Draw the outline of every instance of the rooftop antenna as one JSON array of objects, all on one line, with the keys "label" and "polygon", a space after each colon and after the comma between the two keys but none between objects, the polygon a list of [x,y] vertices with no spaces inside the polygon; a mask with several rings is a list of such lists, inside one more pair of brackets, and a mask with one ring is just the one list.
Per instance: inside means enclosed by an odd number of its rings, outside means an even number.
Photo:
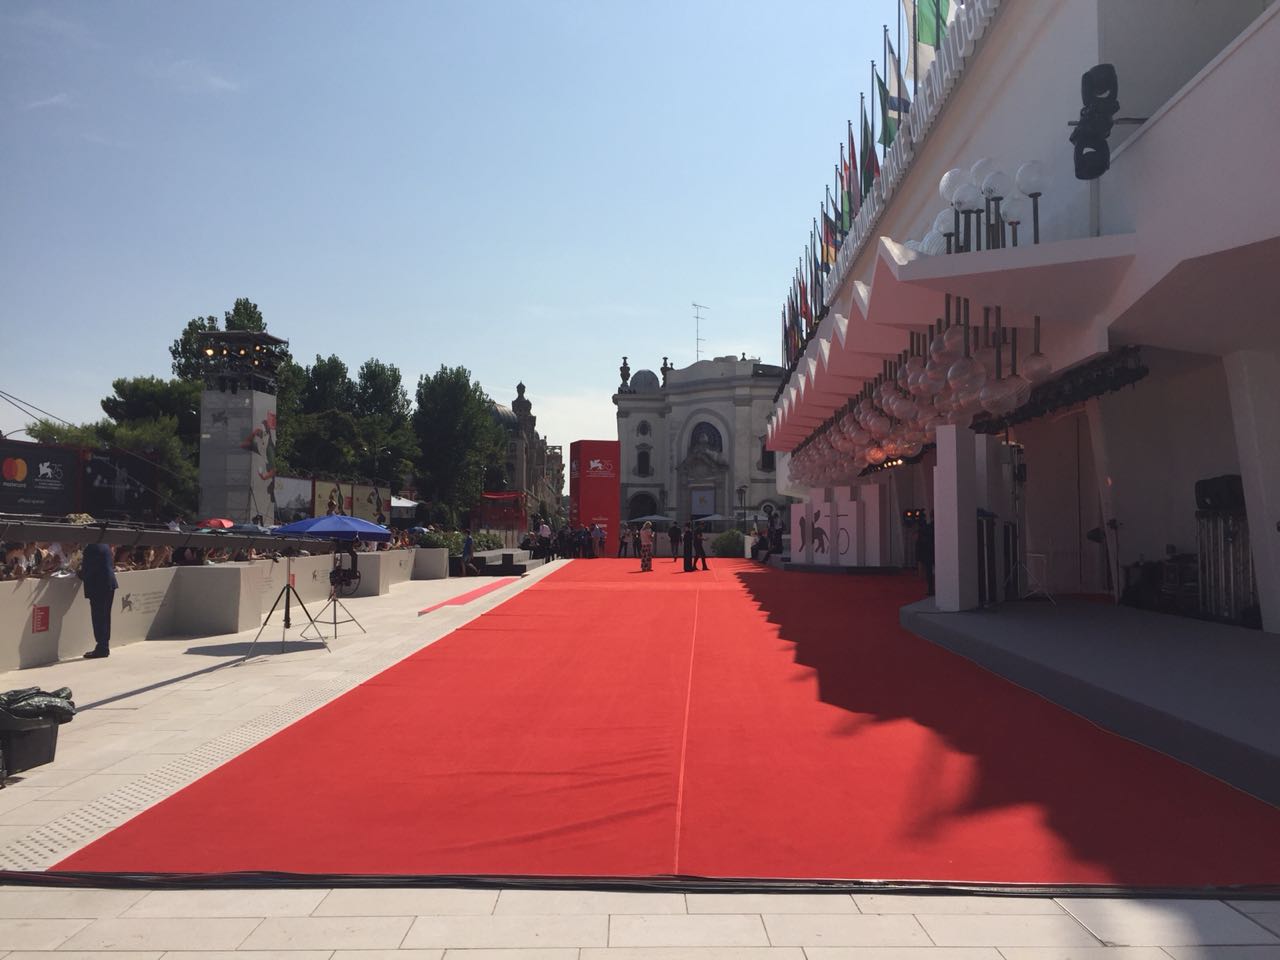
[{"label": "rooftop antenna", "polygon": [[694,309],[695,321],[695,362],[700,360],[701,352],[701,344],[706,340],[700,336],[700,323],[702,318],[700,311],[709,310],[708,306],[699,304],[695,302],[691,304]]}]

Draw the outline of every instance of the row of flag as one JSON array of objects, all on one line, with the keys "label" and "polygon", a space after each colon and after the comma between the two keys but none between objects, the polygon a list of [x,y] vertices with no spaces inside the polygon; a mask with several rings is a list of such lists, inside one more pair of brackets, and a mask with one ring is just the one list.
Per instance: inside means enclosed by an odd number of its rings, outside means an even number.
[{"label": "row of flag", "polygon": [[[853,123],[848,120],[846,141],[842,142],[833,185],[827,185],[819,216],[814,218],[811,235],[782,308],[782,345],[785,364],[792,371],[814,330],[825,315],[825,283],[835,264],[838,250],[881,171],[876,152],[877,142],[885,152],[896,137],[903,116],[909,111],[916,87],[931,65],[957,6],[950,0],[900,0],[909,35],[905,74],[886,25],[884,29],[884,73],[871,63],[871,110],[869,115],[865,96],[860,95],[860,128],[857,140]],[[901,41],[902,19],[898,20]],[[876,121],[881,125],[877,136]]]}]

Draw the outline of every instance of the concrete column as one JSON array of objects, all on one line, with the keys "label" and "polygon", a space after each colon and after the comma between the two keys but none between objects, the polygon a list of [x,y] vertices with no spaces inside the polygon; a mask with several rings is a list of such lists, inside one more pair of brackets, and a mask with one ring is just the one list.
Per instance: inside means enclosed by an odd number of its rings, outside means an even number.
[{"label": "concrete column", "polygon": [[977,538],[974,433],[966,427],[947,425],[937,428],[937,464],[935,468],[934,509],[936,604],[939,610],[952,612],[976,608],[978,603]]},{"label": "concrete column", "polygon": [[1224,357],[1235,436],[1245,497],[1250,540],[1264,631],[1280,633],[1280,430],[1275,419],[1280,412],[1280,355],[1255,351],[1240,351]]}]

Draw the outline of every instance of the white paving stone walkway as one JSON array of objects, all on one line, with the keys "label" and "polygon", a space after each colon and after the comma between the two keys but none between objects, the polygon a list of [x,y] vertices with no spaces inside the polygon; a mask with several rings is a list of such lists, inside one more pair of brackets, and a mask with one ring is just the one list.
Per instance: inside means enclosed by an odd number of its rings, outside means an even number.
[{"label": "white paving stone walkway", "polygon": [[[1280,960],[1280,900],[1235,901],[818,894],[706,894],[404,888],[388,889],[100,890],[0,886],[0,960],[109,957],[118,960],[267,960],[463,960],[1083,960]],[[107,661],[66,663],[0,675],[0,688],[71,685],[84,712],[61,730],[57,760],[0,791],[0,868],[40,870],[315,708],[500,602],[550,571],[545,568],[474,602],[416,618],[416,610],[483,585],[476,580],[414,582],[396,587],[389,597],[346,601],[370,633],[343,629],[331,652],[291,643],[289,653],[277,653],[280,630],[268,629],[265,655],[235,666],[253,633],[215,639],[150,641],[121,648]]]}]

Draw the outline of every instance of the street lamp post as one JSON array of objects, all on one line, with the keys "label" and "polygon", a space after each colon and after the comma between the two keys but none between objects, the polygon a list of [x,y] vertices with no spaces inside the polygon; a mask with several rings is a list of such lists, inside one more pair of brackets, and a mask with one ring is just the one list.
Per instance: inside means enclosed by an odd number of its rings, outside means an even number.
[{"label": "street lamp post", "polygon": [[745,499],[748,489],[746,485],[740,485],[737,489],[737,494],[739,503],[740,521],[740,529],[745,533],[746,524],[745,509]]}]

